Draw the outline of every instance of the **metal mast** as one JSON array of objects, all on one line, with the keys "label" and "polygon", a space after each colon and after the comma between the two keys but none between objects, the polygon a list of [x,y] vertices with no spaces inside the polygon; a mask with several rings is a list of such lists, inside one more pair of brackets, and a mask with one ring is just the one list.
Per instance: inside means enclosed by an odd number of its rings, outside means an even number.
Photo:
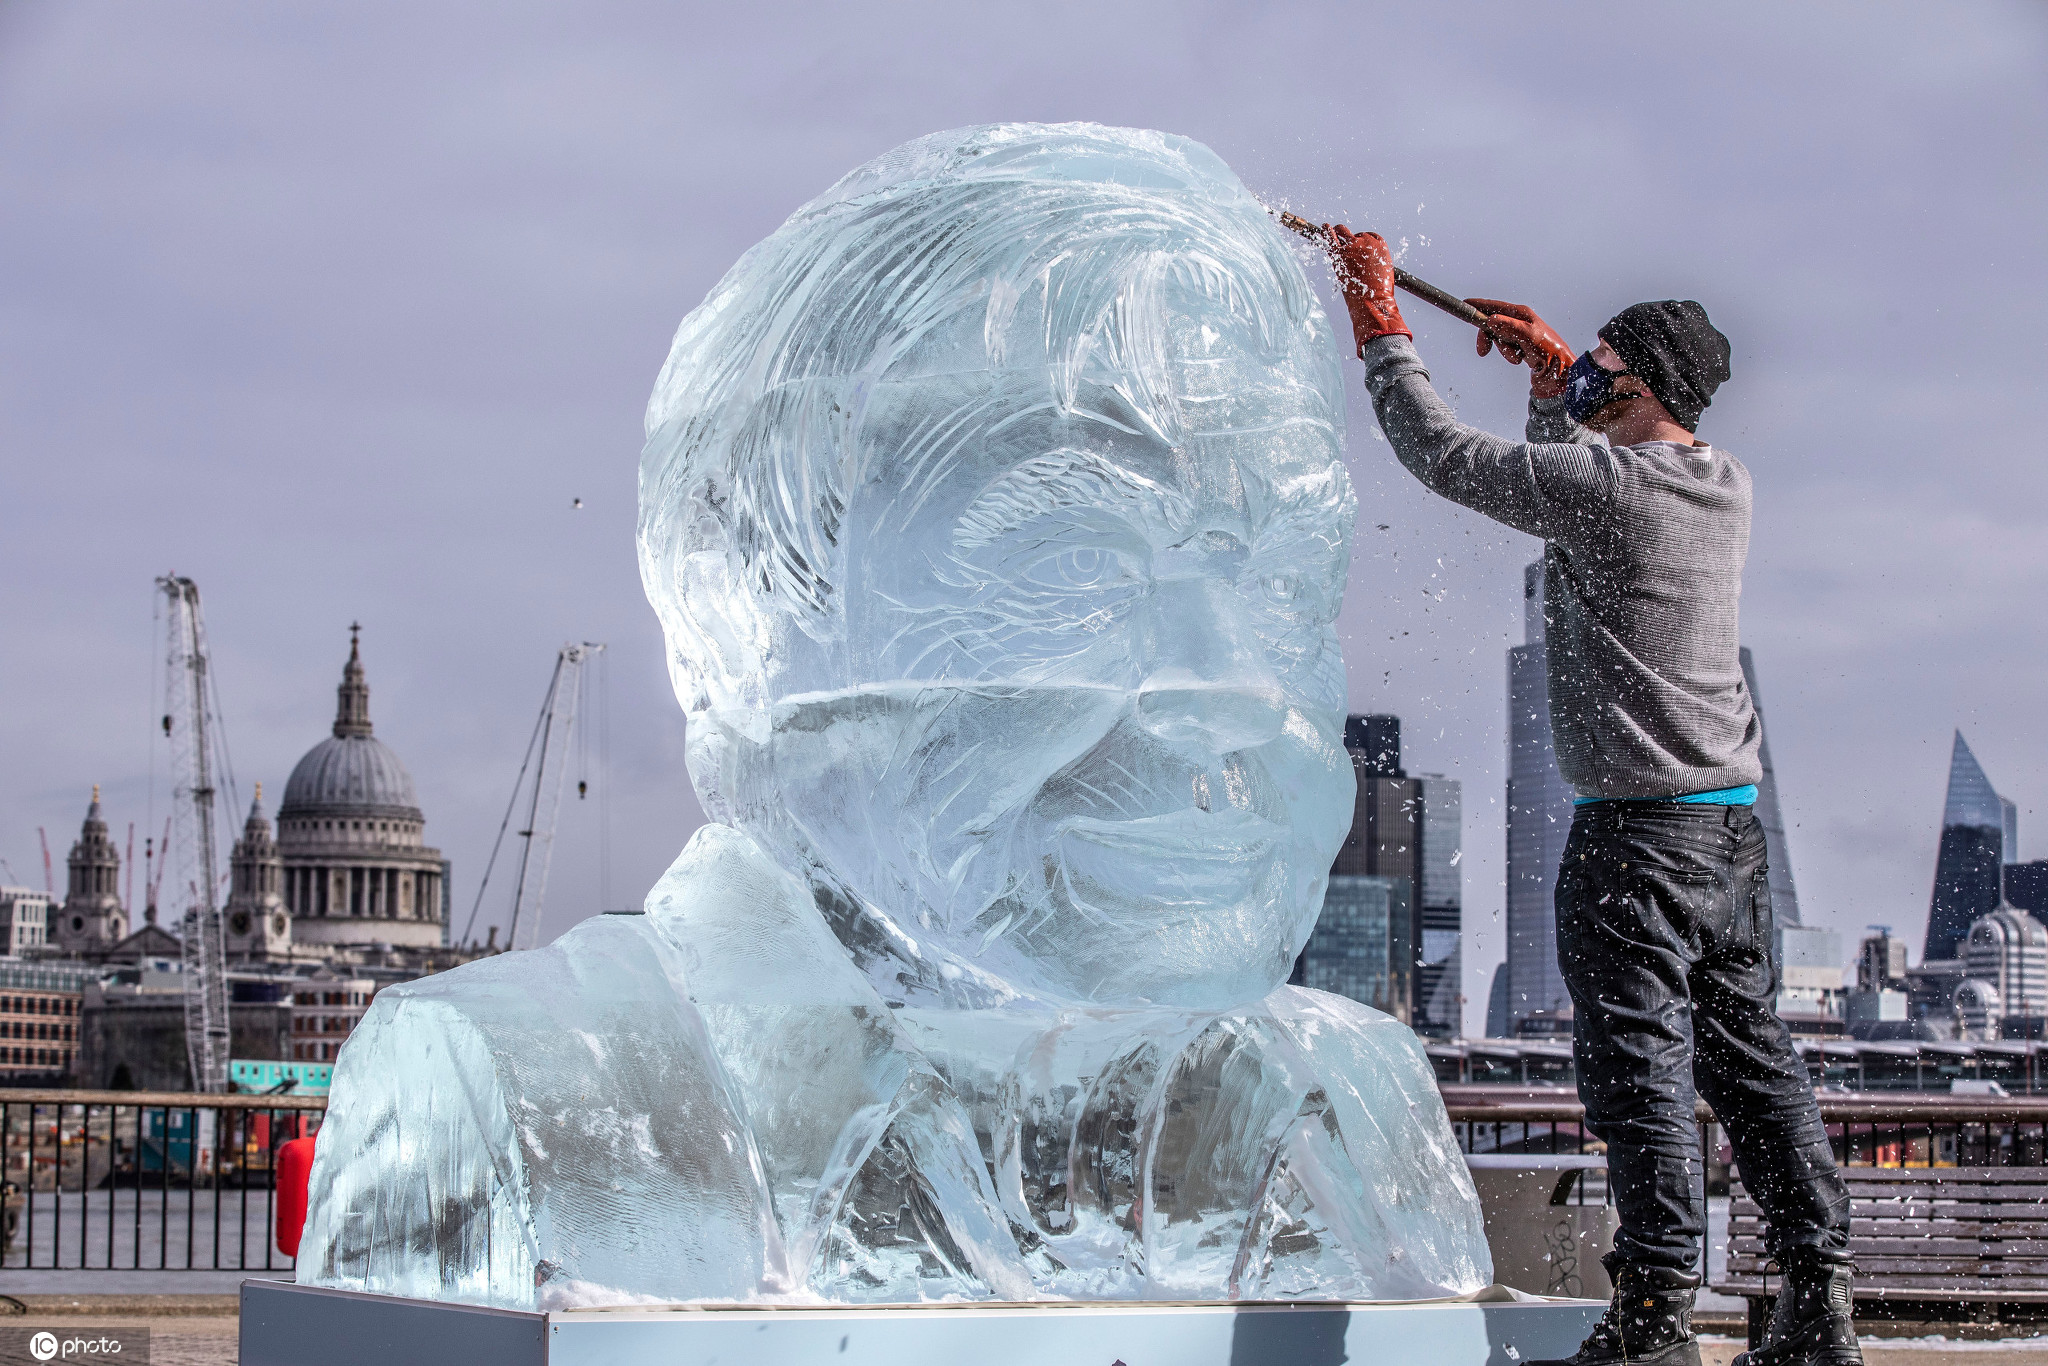
[{"label": "metal mast", "polygon": [[524,840],[507,941],[511,949],[533,948],[538,944],[543,904],[564,782],[568,773],[572,732],[579,709],[583,668],[588,659],[606,648],[602,643],[566,644],[559,652],[553,676],[543,704],[537,739],[539,750],[525,828],[517,832]]},{"label": "metal mast", "polygon": [[197,587],[190,579],[169,574],[156,580],[167,601],[166,700],[164,726],[173,748],[172,838],[181,875],[173,882],[174,894],[189,898],[182,925],[186,1045],[194,1086],[200,1092],[217,1093],[227,1090],[230,1035],[225,958],[215,839],[215,747],[220,744],[217,707],[210,678],[208,649]]}]

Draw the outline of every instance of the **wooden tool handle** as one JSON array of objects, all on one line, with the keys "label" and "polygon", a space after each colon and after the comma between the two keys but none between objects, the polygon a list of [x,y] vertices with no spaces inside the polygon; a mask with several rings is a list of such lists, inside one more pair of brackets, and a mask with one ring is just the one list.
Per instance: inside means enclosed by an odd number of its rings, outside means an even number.
[{"label": "wooden tool handle", "polygon": [[[1394,270],[1395,282],[1398,287],[1475,327],[1483,327],[1489,316],[1462,299],[1397,267]],[[1282,226],[1306,238],[1327,246],[1330,241],[1323,227],[1290,212],[1282,211],[1277,216]]]}]

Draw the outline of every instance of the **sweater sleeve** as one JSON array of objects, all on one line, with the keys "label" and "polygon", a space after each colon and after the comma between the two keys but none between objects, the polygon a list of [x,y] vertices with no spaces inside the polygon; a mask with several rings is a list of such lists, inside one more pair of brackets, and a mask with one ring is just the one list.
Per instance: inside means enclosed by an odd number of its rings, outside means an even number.
[{"label": "sweater sleeve", "polygon": [[1566,443],[1590,446],[1607,445],[1606,437],[1577,423],[1569,417],[1562,397],[1540,398],[1532,396],[1529,403],[1525,432],[1527,440],[1532,443]]},{"label": "sweater sleeve", "polygon": [[1610,450],[1598,436],[1591,445],[1564,441],[1511,442],[1459,422],[1436,392],[1410,340],[1396,334],[1374,339],[1363,348],[1367,384],[1380,424],[1401,463],[1431,491],[1516,529],[1547,540],[1571,540],[1571,532],[1612,502],[1616,482]]}]

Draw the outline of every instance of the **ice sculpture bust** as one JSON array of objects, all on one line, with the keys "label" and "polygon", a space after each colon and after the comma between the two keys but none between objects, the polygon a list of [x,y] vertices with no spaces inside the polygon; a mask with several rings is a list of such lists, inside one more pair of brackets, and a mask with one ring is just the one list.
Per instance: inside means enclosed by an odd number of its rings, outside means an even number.
[{"label": "ice sculpture bust", "polygon": [[689,772],[710,817],[635,916],[593,917],[542,950],[506,955],[382,993],[341,1056],[316,1162],[301,1278],[321,1284],[510,1306],[619,1300],[1420,1297],[1478,1289],[1490,1273],[1475,1198],[1419,1044],[1399,1022],[1346,1000],[1280,985],[1313,924],[1353,804],[1336,615],[1355,506],[1340,457],[1344,400],[1331,332],[1288,245],[1229,169],[1202,145],[1157,133],[1079,125],[1005,125],[927,136],[856,170],[745,255],[682,326],[652,396],[641,472],[640,563],[689,724]]}]

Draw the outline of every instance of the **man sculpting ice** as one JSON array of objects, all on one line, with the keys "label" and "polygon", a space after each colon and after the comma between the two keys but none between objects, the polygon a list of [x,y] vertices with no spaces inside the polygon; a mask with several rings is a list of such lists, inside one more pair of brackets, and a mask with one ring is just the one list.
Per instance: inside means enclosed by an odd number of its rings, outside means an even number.
[{"label": "man sculpting ice", "polygon": [[1475,1199],[1425,1059],[1406,1027],[1361,1005],[1280,985],[1313,923],[1352,806],[1336,616],[1354,506],[1343,464],[1340,356],[1289,246],[1221,161],[1186,139],[1088,125],[1009,125],[930,136],[855,171],[744,256],[681,329],[651,398],[641,473],[640,563],[689,724],[688,768],[709,817],[638,914],[595,917],[555,942],[382,993],[341,1057],[315,1167],[302,1277],[323,1284],[511,1306],[608,1300],[1421,1297],[1478,1290],[1491,1276]]},{"label": "man sculpting ice", "polygon": [[1690,1322],[1705,1224],[1694,1095],[1704,1095],[1731,1137],[1744,1184],[1769,1216],[1769,1246],[1787,1278],[1764,1346],[1738,1360],[1751,1366],[1861,1361],[1850,1315],[1849,1205],[1805,1070],[1775,1009],[1778,981],[1763,829],[1754,815],[1761,729],[1738,664],[1737,606],[1750,529],[1751,477],[1734,455],[1693,438],[1700,414],[1728,374],[1729,345],[1696,302],[1635,304],[1601,328],[1599,346],[1579,357],[1528,307],[1472,299],[1491,319],[1478,344],[1532,370],[1526,443],[1502,440],[1459,423],[1433,390],[1395,299],[1392,263],[1383,239],[1336,227],[1330,239],[1377,416],[1400,461],[1433,491],[1545,541],[1545,628],[1555,757],[1580,798],[1555,889],[1560,967],[1573,1000],[1575,1065],[1590,1127],[1605,1143],[1621,1227],[1608,1262],[1616,1290],[1609,1313],[1570,1361],[1578,1366],[1699,1362]]}]

